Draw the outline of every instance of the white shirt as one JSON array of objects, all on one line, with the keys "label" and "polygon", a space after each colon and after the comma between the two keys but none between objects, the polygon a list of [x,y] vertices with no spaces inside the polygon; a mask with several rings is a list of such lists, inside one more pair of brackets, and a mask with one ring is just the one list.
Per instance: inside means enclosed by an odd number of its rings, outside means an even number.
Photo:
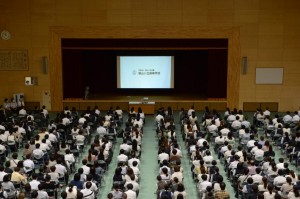
[{"label": "white shirt", "polygon": [[262,182],[262,178],[264,177],[259,174],[255,174],[251,176],[253,180],[254,183],[258,183],[261,184]]},{"label": "white shirt", "polygon": [[95,109],[95,114],[99,116],[100,114],[100,110],[99,109]]},{"label": "white shirt", "polygon": [[21,109],[19,112],[19,115],[24,115],[22,116],[27,115],[27,113],[25,109]]},{"label": "white shirt", "polygon": [[131,150],[131,146],[125,143],[124,143],[120,145],[120,149],[122,149],[127,152],[130,152]]},{"label": "white shirt", "polygon": [[0,151],[3,153],[0,153],[0,154],[4,154],[6,150],[6,147],[4,145],[0,144]]},{"label": "white shirt", "polygon": [[227,121],[235,121],[236,120],[236,116],[231,114],[231,116],[230,114],[227,118]]},{"label": "white shirt", "polygon": [[78,141],[79,140],[83,142],[84,142],[85,138],[83,135],[77,135],[76,137],[75,135],[75,139]]},{"label": "white shirt", "polygon": [[124,155],[125,154],[120,154],[117,158],[118,162],[127,162],[128,160],[128,156]]},{"label": "white shirt", "polygon": [[276,165],[277,169],[279,170],[280,169],[284,169],[284,163],[279,163],[277,164]]},{"label": "white shirt", "polygon": [[140,160],[136,158],[132,158],[128,160],[128,165],[129,167],[133,167],[133,165],[132,165],[135,160],[137,162],[137,166],[141,165],[140,164]]},{"label": "white shirt", "polygon": [[212,186],[212,183],[208,181],[204,181],[199,184],[198,185],[198,190],[201,192],[205,192],[207,187],[210,186]]},{"label": "white shirt", "polygon": [[135,175],[138,175],[136,176],[140,175],[140,171],[138,167],[132,167],[134,166],[131,167]]},{"label": "white shirt", "polygon": [[55,171],[60,174],[60,177],[64,176],[67,172],[67,171],[66,167],[60,164],[57,164],[55,165],[56,169]]},{"label": "white shirt", "polygon": [[86,121],[87,120],[83,117],[81,117],[80,119],[79,117],[78,123],[80,124],[84,124]]},{"label": "white shirt", "polygon": [[22,127],[18,127],[18,131],[20,134],[25,135],[26,134],[26,130]]},{"label": "white shirt", "polygon": [[38,195],[37,199],[49,199],[48,193],[47,192],[42,190],[38,190]]},{"label": "white shirt", "polygon": [[228,150],[228,146],[224,146],[220,148],[222,149],[219,151],[223,154]]},{"label": "white shirt", "polygon": [[289,191],[287,198],[290,199],[299,199],[299,197],[295,197],[295,195],[293,191],[291,191],[290,193]]},{"label": "white shirt", "polygon": [[0,124],[0,129],[4,131],[5,131],[5,127],[4,126]]},{"label": "white shirt", "polygon": [[232,156],[231,154],[232,150],[229,150],[225,152],[224,155],[225,160],[229,160],[227,159]]},{"label": "white shirt", "polygon": [[23,163],[24,168],[25,172],[28,172],[34,169],[35,167],[34,166],[34,162],[30,159],[26,159]]},{"label": "white shirt", "polygon": [[245,128],[250,128],[251,124],[249,121],[244,120],[245,121],[240,122],[242,123],[240,124],[245,126]]},{"label": "white shirt", "polygon": [[286,183],[286,178],[283,176],[278,176],[274,178],[274,185],[276,186],[278,184],[282,184]]},{"label": "white shirt", "polygon": [[118,114],[119,118],[122,118],[123,116],[123,111],[120,109],[114,111]]},{"label": "white shirt", "polygon": [[206,139],[202,138],[201,138],[197,141],[197,145],[201,147],[203,146],[203,142],[206,141],[207,143]]},{"label": "white shirt", "polygon": [[86,189],[81,190],[81,193],[83,193],[83,198],[86,199],[94,199],[94,192],[92,190],[88,189],[84,188]]},{"label": "white shirt", "polygon": [[178,171],[180,172],[174,172],[171,177],[172,181],[176,176],[178,179],[179,183],[182,183],[183,179],[183,175],[182,172]]},{"label": "white shirt", "polygon": [[127,199],[136,199],[136,192],[132,191],[133,190],[129,190],[125,192],[127,196]]},{"label": "white shirt", "polygon": [[210,133],[215,131],[216,133],[218,131],[218,127],[214,124],[207,126],[207,129]]},{"label": "white shirt", "polygon": [[126,189],[128,184],[132,184],[133,186],[132,190],[136,192],[137,191],[139,191],[139,187],[140,188],[138,183],[134,181],[127,181],[124,185],[124,186]]},{"label": "white shirt", "polygon": [[3,178],[7,173],[3,171],[1,172],[0,173],[0,181],[3,182]]},{"label": "white shirt", "polygon": [[227,136],[230,131],[229,129],[225,128],[221,129],[220,131],[222,135],[223,136]]},{"label": "white shirt", "polygon": [[264,155],[264,151],[262,149],[258,149],[254,151],[254,154],[255,158],[259,157],[263,157]]},{"label": "white shirt", "polygon": [[239,120],[235,120],[232,124],[232,126],[231,124],[232,128],[236,129],[240,129],[241,127],[241,122]]},{"label": "white shirt", "polygon": [[264,116],[270,116],[270,111],[269,110],[265,110],[263,113]]},{"label": "white shirt", "polygon": [[231,162],[228,168],[237,168],[237,163],[238,165],[239,161],[234,161],[232,162]]},{"label": "white shirt", "polygon": [[34,158],[39,159],[43,158],[44,154],[44,152],[40,149],[34,149],[32,153]]},{"label": "white shirt", "polygon": [[28,183],[31,185],[31,189],[34,190],[38,190],[38,186],[40,183],[40,182],[36,180],[32,180],[32,181]]},{"label": "white shirt", "polygon": [[169,176],[171,173],[171,169],[170,168],[166,166],[163,166],[160,168],[160,172],[159,170],[160,174],[164,173],[162,171],[163,168],[167,168]]},{"label": "white shirt", "polygon": [[48,139],[52,142],[57,143],[58,141],[56,136],[52,133],[51,134],[50,132],[49,137]]},{"label": "white shirt", "polygon": [[187,116],[191,116],[192,114],[192,112],[196,111],[193,109],[189,109],[187,114],[189,115]]},{"label": "white shirt", "polygon": [[74,163],[75,161],[74,155],[72,154],[66,154],[65,156],[64,154],[65,161],[68,161],[70,163]]},{"label": "white shirt", "polygon": [[284,123],[291,122],[292,121],[292,117],[289,115],[285,115],[283,118]]},{"label": "white shirt", "polygon": [[160,161],[161,164],[163,161],[164,160],[169,160],[169,154],[162,152],[164,153],[160,153],[158,156],[158,160]]},{"label": "white shirt", "polygon": [[83,169],[83,173],[86,175],[90,174],[90,167],[86,166],[87,165],[82,165],[81,169],[82,168]]},{"label": "white shirt", "polygon": [[247,143],[247,147],[249,148],[254,146],[254,143],[257,141],[253,140],[249,140]]},{"label": "white shirt", "polygon": [[191,123],[191,124],[195,124],[195,123],[198,119],[196,115],[195,117],[190,116],[189,119]]},{"label": "white shirt", "polygon": [[[90,181],[92,184],[91,188],[89,189],[94,192],[98,190],[98,189],[97,185],[93,182]],[[86,183],[87,183],[86,181],[83,185],[83,188],[86,188]]]},{"label": "white shirt", "polygon": [[141,118],[139,121],[135,120],[133,124],[133,126],[134,126],[138,125],[140,128],[143,127],[143,121]]},{"label": "white shirt", "polygon": [[46,152],[50,150],[50,148],[48,144],[44,143],[40,143],[40,149],[44,152]]},{"label": "white shirt", "polygon": [[157,121],[155,122],[160,122],[161,119],[164,119],[162,115],[158,114],[155,119]]},{"label": "white shirt", "polygon": [[43,109],[42,112],[43,113],[45,118],[47,117],[48,113],[49,112],[45,109]]},{"label": "white shirt", "polygon": [[219,136],[215,138],[215,143],[218,144],[223,144],[225,140],[224,141],[224,137],[220,138],[222,137]]},{"label": "white shirt", "polygon": [[242,162],[244,162],[244,156],[242,151],[238,151],[237,153],[236,151],[236,156],[237,154],[240,158],[239,161]]},{"label": "white shirt", "polygon": [[300,120],[300,119],[299,115],[294,115],[292,119],[293,122],[299,122]]},{"label": "white shirt", "polygon": [[213,156],[209,155],[211,156],[204,156],[203,159],[204,162],[212,162],[214,160]]},{"label": "white shirt", "polygon": [[62,124],[66,126],[70,124],[70,120],[69,119],[65,117],[65,118],[62,119]]},{"label": "white shirt", "polygon": [[108,134],[107,133],[106,127],[105,129],[103,126],[101,126],[97,128],[97,133],[101,136]]}]

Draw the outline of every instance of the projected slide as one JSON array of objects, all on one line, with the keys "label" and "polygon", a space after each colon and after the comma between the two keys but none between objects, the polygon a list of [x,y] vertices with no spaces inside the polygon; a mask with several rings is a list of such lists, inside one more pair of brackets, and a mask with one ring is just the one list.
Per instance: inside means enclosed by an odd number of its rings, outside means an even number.
[{"label": "projected slide", "polygon": [[118,56],[117,60],[118,66],[118,88],[141,88],[154,89],[158,88],[161,89],[165,89],[174,88],[174,71],[173,56]]}]

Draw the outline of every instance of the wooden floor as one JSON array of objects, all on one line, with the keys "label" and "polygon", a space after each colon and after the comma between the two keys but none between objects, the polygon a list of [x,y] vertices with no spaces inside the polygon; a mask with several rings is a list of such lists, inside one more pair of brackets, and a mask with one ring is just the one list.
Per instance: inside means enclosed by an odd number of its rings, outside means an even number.
[{"label": "wooden floor", "polygon": [[114,94],[108,95],[94,94],[89,97],[88,100],[111,100],[130,101],[143,101],[147,100],[148,101],[176,101],[195,100],[195,101],[198,100],[204,101],[202,100],[207,100],[209,99],[203,96],[191,95],[147,95],[112,95]]},{"label": "wooden floor", "polygon": [[180,110],[181,108],[188,109],[193,105],[196,110],[204,110],[206,106],[212,109],[221,110],[225,110],[227,106],[227,100],[223,98],[207,98],[202,96],[190,95],[147,95],[149,96],[143,95],[118,95],[120,94],[110,95],[94,95],[96,94],[90,96],[85,100],[81,98],[67,98],[63,100],[63,107],[73,107],[79,110],[85,110],[89,107],[93,107],[97,106],[101,110],[109,110],[110,107],[114,107],[119,106],[123,110],[129,110],[131,107],[130,102],[155,102],[154,110],[158,110],[161,107],[166,107],[170,106],[174,110]]}]

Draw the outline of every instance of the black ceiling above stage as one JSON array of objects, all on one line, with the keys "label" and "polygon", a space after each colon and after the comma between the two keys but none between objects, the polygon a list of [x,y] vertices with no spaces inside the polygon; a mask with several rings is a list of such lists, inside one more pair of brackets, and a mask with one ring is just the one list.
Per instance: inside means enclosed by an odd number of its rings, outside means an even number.
[{"label": "black ceiling above stage", "polygon": [[70,48],[74,47],[87,48],[116,48],[120,47],[131,48],[145,48],[143,47],[152,48],[190,48],[188,49],[195,48],[228,48],[228,39],[62,39],[62,48]]}]

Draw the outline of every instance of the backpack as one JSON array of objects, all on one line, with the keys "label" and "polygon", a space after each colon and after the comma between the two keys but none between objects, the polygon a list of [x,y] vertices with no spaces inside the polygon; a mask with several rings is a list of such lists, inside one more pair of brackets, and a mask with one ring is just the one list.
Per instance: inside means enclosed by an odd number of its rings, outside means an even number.
[{"label": "backpack", "polygon": [[170,191],[164,190],[161,194],[160,199],[167,198],[168,199],[172,199],[172,196]]}]

